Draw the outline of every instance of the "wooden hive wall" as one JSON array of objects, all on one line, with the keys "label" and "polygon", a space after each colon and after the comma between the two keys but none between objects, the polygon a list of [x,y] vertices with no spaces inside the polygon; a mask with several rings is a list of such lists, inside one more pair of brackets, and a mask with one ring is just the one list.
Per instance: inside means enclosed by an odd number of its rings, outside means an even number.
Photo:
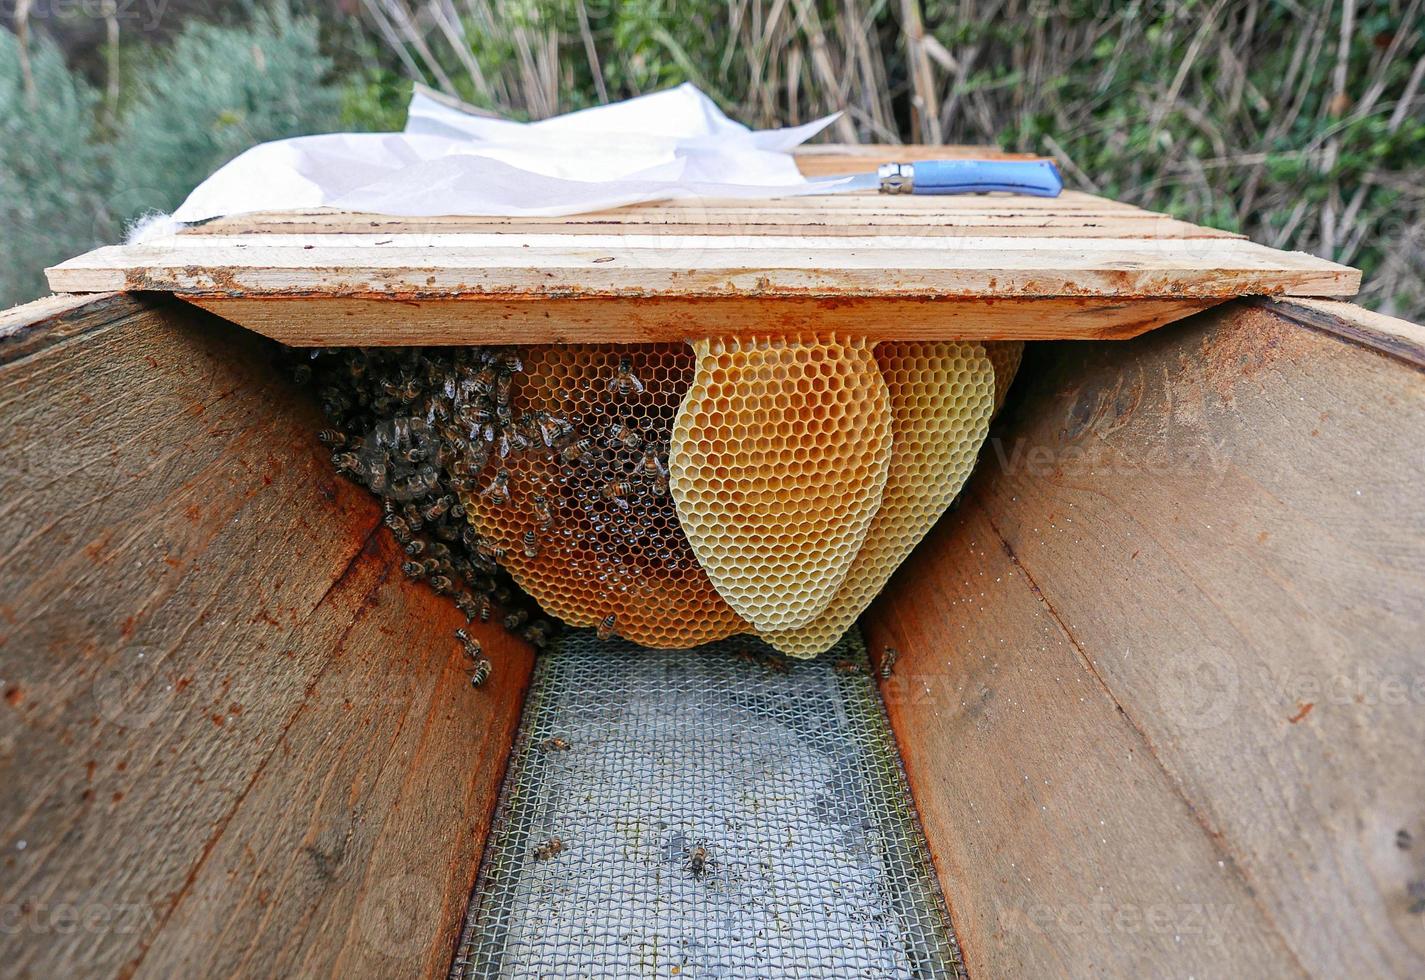
[{"label": "wooden hive wall", "polygon": [[1424,329],[1338,304],[1257,306],[1235,303],[1134,342],[1034,347],[963,501],[901,569],[866,621],[873,653],[893,645],[902,654],[884,691],[971,975],[1226,976],[1420,976],[1425,969],[1420,899],[1425,892],[1425,506]]},{"label": "wooden hive wall", "polygon": [[374,499],[335,475],[314,437],[318,416],[273,367],[269,342],[181,305],[114,296],[80,304],[52,301],[0,318],[0,409],[6,465],[0,473],[0,856],[6,975],[445,975],[531,666],[526,651],[491,626],[478,630],[498,669],[478,693],[469,688],[451,632],[463,619],[448,602],[407,581]]}]

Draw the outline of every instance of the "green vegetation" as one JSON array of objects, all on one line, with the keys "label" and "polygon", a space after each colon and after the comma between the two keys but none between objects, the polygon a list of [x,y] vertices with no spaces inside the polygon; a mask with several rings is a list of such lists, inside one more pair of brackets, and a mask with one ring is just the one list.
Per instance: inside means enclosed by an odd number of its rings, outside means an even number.
[{"label": "green vegetation", "polygon": [[0,309],[45,292],[41,269],[95,245],[103,235],[107,184],[93,136],[94,96],[87,86],[72,76],[57,49],[49,42],[31,43],[27,64],[23,62],[14,36],[0,30],[0,230],[0,246],[7,255],[0,262]]},{"label": "green vegetation", "polygon": [[[710,93],[732,116],[754,126],[787,125],[844,109],[829,138],[845,141],[991,143],[1059,158],[1071,185],[1246,234],[1269,244],[1315,252],[1366,269],[1365,303],[1418,319],[1425,318],[1425,48],[1420,4],[1403,0],[1210,0],[566,0],[367,0],[361,18],[327,16],[321,25],[283,13],[259,14],[250,29],[191,27],[161,55],[145,52],[125,62],[155,68],[124,73],[141,82],[126,87],[111,147],[114,209],[126,217],[143,207],[171,207],[196,180],[249,142],[323,128],[398,128],[412,77],[473,103],[521,118],[537,118],[690,80]],[[45,150],[84,169],[92,99],[78,82],[70,85],[73,124],[33,122],[36,132],[64,130],[64,149]],[[0,57],[0,114],[14,123],[13,62]],[[95,183],[78,180],[75,210],[91,209]],[[57,227],[64,207],[45,220]]]},{"label": "green vegetation", "polygon": [[337,129],[341,95],[325,82],[331,65],[319,50],[316,21],[295,19],[285,8],[258,12],[247,27],[237,28],[193,24],[139,75],[139,87],[122,118],[112,147],[115,188],[136,208],[173,211],[196,185],[224,163],[259,142]]},{"label": "green vegetation", "polygon": [[258,142],[339,127],[342,93],[326,80],[330,65],[318,49],[319,25],[314,19],[293,17],[284,6],[258,12],[246,25],[222,27],[193,22],[163,49],[127,52],[123,77],[130,82],[117,104],[105,110],[93,86],[68,68],[55,45],[44,37],[30,37],[25,60],[15,35],[0,30],[0,227],[5,230],[0,266],[0,309],[45,293],[42,268],[105,242],[120,239],[128,222],[148,211],[173,209],[195,185],[224,162]]}]

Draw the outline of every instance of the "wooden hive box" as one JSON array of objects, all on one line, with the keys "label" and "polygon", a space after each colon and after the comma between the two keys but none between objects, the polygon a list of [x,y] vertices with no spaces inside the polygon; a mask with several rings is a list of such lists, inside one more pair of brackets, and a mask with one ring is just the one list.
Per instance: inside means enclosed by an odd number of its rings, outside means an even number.
[{"label": "wooden hive box", "polygon": [[[1354,291],[1352,272],[1208,235],[1217,264],[1190,278],[1180,255],[1166,272],[1137,244],[1096,252],[1091,295],[1069,295],[1059,243],[1012,249],[977,308],[1009,310],[980,336],[1021,336],[1052,321],[1062,336],[1124,336],[1117,344],[1035,344],[969,489],[862,621],[872,649],[902,653],[883,692],[971,975],[1143,975],[1163,965],[1193,975],[1419,975],[1425,967],[1419,905],[1425,874],[1422,674],[1425,670],[1424,329],[1338,302],[1238,294]],[[50,299],[0,315],[0,394],[6,455],[0,615],[0,918],[11,975],[444,975],[450,960],[529,674],[530,651],[493,627],[479,633],[503,665],[489,689],[472,699],[449,632],[464,619],[448,603],[404,579],[376,502],[329,471],[315,407],[274,372],[268,332],[290,342],[446,343],[560,337],[535,310],[548,302],[603,339],[641,339],[664,327],[669,306],[697,320],[702,303],[820,318],[873,301],[916,330],[973,329],[948,283],[966,252],[898,281],[909,293],[850,300],[806,294],[808,248],[759,269],[718,267],[704,296],[667,298],[676,262],[640,267],[632,296],[605,284],[592,300],[569,298],[633,250],[566,245],[537,304],[489,289],[489,245],[471,244],[458,277],[429,284],[417,244],[331,279],[329,245],[262,244],[261,228],[225,245],[226,232],[77,260],[56,271],[56,287],[130,290]],[[975,251],[1047,217],[991,201],[952,203],[976,223]],[[1157,226],[1165,219],[1071,195],[1082,223]],[[958,234],[917,202],[898,215],[934,243]],[[885,255],[856,239],[847,256],[876,255],[873,270],[903,269],[910,245]],[[331,219],[292,216],[284,234],[324,237]],[[911,314],[942,288],[950,320]],[[405,314],[398,329],[369,333],[393,301]],[[193,304],[225,312],[258,332],[236,328]],[[431,230],[374,229],[382,240]],[[222,261],[192,264],[190,247]]]}]

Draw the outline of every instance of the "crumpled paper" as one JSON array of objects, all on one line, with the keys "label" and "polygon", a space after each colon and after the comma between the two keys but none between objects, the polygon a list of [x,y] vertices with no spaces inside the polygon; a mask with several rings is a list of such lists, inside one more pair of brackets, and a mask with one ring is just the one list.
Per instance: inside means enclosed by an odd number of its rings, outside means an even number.
[{"label": "crumpled paper", "polygon": [[677,88],[531,123],[476,116],[438,102],[418,90],[413,96],[405,129],[402,133],[341,133],[294,138],[261,144],[242,153],[200,184],[171,217],[181,224],[246,212],[324,207],[401,216],[464,215],[557,216],[680,197],[765,197],[833,190],[841,180],[806,180],[799,172],[789,152],[835,119],[835,115],[793,128],[755,131],[728,118],[706,95],[688,83]]}]

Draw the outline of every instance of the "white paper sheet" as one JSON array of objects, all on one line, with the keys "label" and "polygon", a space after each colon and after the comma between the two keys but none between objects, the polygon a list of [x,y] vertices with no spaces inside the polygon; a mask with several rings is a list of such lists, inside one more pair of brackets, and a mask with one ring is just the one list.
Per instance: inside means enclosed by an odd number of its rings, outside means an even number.
[{"label": "white paper sheet", "polygon": [[415,93],[404,133],[332,134],[289,139],[256,145],[219,169],[191,193],[171,218],[184,223],[245,212],[326,207],[403,216],[454,215],[562,215],[677,197],[767,197],[834,190],[839,182],[802,178],[789,152],[835,119],[835,115],[789,129],[754,131],[728,118],[705,94],[687,83],[674,89],[531,123],[475,116]]}]

